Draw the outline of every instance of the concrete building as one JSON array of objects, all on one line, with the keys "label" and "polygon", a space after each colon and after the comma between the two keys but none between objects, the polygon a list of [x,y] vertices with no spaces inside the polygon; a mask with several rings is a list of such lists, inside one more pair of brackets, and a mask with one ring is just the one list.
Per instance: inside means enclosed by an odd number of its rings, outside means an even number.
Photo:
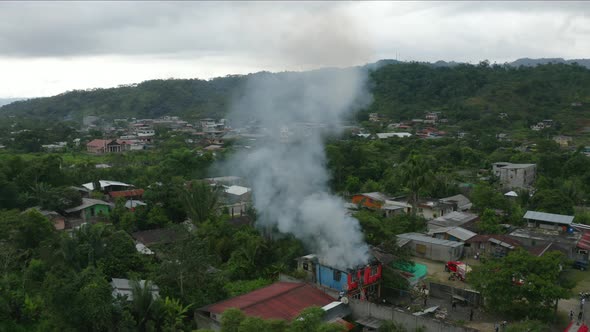
[{"label": "concrete building", "polygon": [[495,176],[498,177],[502,185],[507,188],[520,188],[525,189],[531,187],[536,178],[536,164],[515,164],[507,162],[498,162],[493,164],[492,171]]},{"label": "concrete building", "polygon": [[446,262],[460,259],[463,253],[464,244],[461,242],[439,239],[418,233],[406,233],[397,235],[398,246],[403,247],[407,247],[414,256],[425,258],[432,260]]}]

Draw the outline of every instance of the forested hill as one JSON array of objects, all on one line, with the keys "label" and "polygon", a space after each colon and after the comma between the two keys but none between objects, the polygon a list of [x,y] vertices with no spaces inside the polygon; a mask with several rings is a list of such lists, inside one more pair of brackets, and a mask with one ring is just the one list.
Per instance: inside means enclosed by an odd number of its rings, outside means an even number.
[{"label": "forested hill", "polygon": [[[486,123],[489,118],[497,119],[500,112],[511,114],[509,125],[522,127],[545,118],[555,118],[573,126],[580,123],[576,119],[589,119],[590,93],[590,69],[576,64],[547,64],[534,66],[490,65],[486,62],[475,65],[453,63],[451,67],[439,64],[403,63],[392,60],[386,60],[364,67],[371,72],[371,85],[374,96],[374,102],[369,109],[361,113],[362,118],[371,111],[389,116],[393,120],[406,120],[422,116],[429,111],[442,111],[451,120],[468,123]],[[195,79],[152,80],[138,84],[114,88],[67,92],[56,96],[15,102],[0,108],[0,116],[13,115],[51,120],[79,120],[85,115],[96,115],[108,119],[129,117],[150,118],[166,115],[180,115],[190,120],[202,117],[222,117],[228,110],[233,96],[238,92],[248,76],[228,76],[207,81]],[[579,102],[583,103],[581,107],[570,106]]]}]

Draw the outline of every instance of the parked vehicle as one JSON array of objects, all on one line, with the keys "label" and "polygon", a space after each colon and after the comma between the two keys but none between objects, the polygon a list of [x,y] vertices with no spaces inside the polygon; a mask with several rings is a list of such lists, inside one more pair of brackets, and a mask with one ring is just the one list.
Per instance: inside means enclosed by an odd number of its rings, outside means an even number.
[{"label": "parked vehicle", "polygon": [[445,266],[445,271],[450,272],[451,272],[451,277],[450,275],[449,280],[453,280],[457,279],[463,281],[465,281],[467,274],[471,271],[471,267],[464,263],[459,261],[448,261]]},{"label": "parked vehicle", "polygon": [[588,261],[578,260],[573,263],[573,267],[582,271],[584,271],[588,269],[588,265],[589,265]]}]

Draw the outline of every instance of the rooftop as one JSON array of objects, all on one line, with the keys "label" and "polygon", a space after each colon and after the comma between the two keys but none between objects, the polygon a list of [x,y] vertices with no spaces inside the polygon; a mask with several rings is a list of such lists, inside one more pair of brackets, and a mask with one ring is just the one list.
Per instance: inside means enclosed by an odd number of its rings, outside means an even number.
[{"label": "rooftop", "polygon": [[516,169],[527,168],[532,167],[537,165],[535,164],[515,164],[507,162],[497,162],[499,163],[494,163],[495,166],[498,167],[506,169]]},{"label": "rooftop", "polygon": [[325,306],[333,302],[334,299],[318,289],[310,285],[302,283],[278,282],[273,284],[236,297],[200,308],[199,311],[208,312],[216,314],[222,314],[226,309],[235,308],[242,310],[248,316],[259,317],[263,319],[274,319],[293,320],[304,309],[311,306]]},{"label": "rooftop", "polygon": [[177,231],[173,229],[164,228],[157,229],[147,230],[135,232],[131,234],[134,239],[142,243],[147,246],[158,243],[169,243],[174,241],[179,238],[181,234]]},{"label": "rooftop", "polygon": [[374,200],[380,201],[384,201],[388,200],[389,197],[386,195],[382,193],[378,192],[372,192],[368,193],[361,193],[360,195],[368,197]]},{"label": "rooftop", "polygon": [[557,214],[533,211],[527,211],[523,217],[525,219],[534,220],[553,223],[559,224],[570,225],[573,221],[574,217],[572,216]]},{"label": "rooftop", "polygon": [[125,197],[142,196],[144,193],[144,189],[131,189],[133,190],[117,191],[113,191],[109,192],[109,194],[112,198]]},{"label": "rooftop", "polygon": [[506,235],[500,234],[495,234],[493,235],[477,235],[466,241],[466,242],[471,243],[487,242],[491,242],[502,246],[510,249],[514,249],[516,247],[521,247],[522,243],[517,240],[513,239]]},{"label": "rooftop", "polygon": [[246,187],[234,185],[227,187],[226,188],[224,191],[225,193],[233,195],[240,196],[245,194],[251,191],[251,189]]},{"label": "rooftop", "polygon": [[[133,187],[133,185],[124,183],[122,182],[107,180],[99,180],[100,186],[102,188],[113,186]],[[89,182],[82,185],[85,188],[90,190],[94,190],[94,184],[93,182]]]},{"label": "rooftop", "polygon": [[436,234],[445,233],[450,235],[462,241],[466,241],[477,235],[477,233],[475,233],[466,229],[459,227],[443,227],[439,228],[435,228],[429,231],[429,234]]},{"label": "rooftop", "polygon": [[76,207],[75,207],[65,210],[66,213],[70,213],[80,211],[92,206],[97,205],[107,205],[112,207],[114,205],[111,203],[109,203],[101,200],[88,198],[82,198],[82,204]]},{"label": "rooftop", "polygon": [[418,241],[450,247],[458,247],[463,245],[463,243],[455,241],[445,240],[434,238],[427,235],[422,234],[418,233],[406,233],[397,235],[398,238],[413,241]]},{"label": "rooftop", "polygon": [[455,211],[439,217],[429,221],[428,224],[429,229],[439,227],[460,226],[464,224],[477,219],[479,217],[475,214],[466,212]]},{"label": "rooftop", "polygon": [[590,232],[585,232],[582,236],[578,242],[576,246],[581,249],[590,250]]},{"label": "rooftop", "polygon": [[457,194],[459,195],[456,195],[440,199],[440,201],[444,202],[445,203],[456,203],[458,208],[463,209],[469,209],[473,206],[472,205],[471,201],[465,196],[461,194]]}]

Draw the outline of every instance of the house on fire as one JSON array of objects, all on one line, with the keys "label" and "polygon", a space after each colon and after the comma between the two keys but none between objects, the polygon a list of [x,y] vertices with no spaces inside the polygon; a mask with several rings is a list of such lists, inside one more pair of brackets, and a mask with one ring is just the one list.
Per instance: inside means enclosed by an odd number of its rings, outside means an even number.
[{"label": "house on fire", "polygon": [[322,287],[326,288],[335,292],[342,293],[346,296],[353,299],[371,300],[376,300],[381,296],[382,264],[374,258],[366,265],[350,269],[340,269],[329,265],[316,255],[310,254],[297,259],[298,269],[306,272],[307,276],[306,279]]}]

